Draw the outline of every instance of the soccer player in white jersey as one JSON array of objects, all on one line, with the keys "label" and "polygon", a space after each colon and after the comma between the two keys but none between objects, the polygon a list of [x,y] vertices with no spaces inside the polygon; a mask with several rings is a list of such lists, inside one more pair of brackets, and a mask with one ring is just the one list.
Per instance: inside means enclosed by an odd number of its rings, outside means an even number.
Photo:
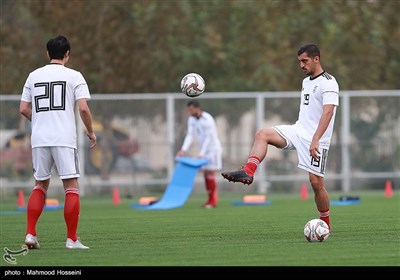
[{"label": "soccer player in white jersey", "polygon": [[195,139],[200,147],[197,157],[209,159],[208,161],[202,168],[204,176],[205,184],[208,195],[208,200],[203,205],[204,208],[215,208],[218,203],[218,193],[215,172],[222,169],[222,150],[220,141],[217,132],[216,124],[214,118],[207,112],[203,111],[199,103],[199,102],[192,100],[187,103],[187,110],[190,115],[187,122],[187,132],[182,146],[176,156],[180,157],[185,155],[185,154],[189,149],[193,141]]},{"label": "soccer player in white jersey", "polygon": [[335,78],[331,75],[324,71],[320,63],[320,49],[314,44],[308,44],[301,47],[298,51],[298,60],[301,68],[307,76],[303,81],[302,86],[299,116],[297,121],[291,125],[279,125],[274,127],[262,129],[256,132],[255,139],[246,164],[242,169],[230,172],[223,172],[222,176],[229,181],[238,182],[250,185],[253,181],[253,176],[258,166],[267,154],[268,145],[272,145],[278,148],[296,150],[298,157],[298,167],[308,172],[310,181],[314,194],[315,203],[321,219],[325,221],[330,227],[330,215],[329,211],[330,207],[329,196],[324,184],[324,177],[328,153],[332,135],[337,106],[339,105],[339,87]]},{"label": "soccer player in white jersey", "polygon": [[20,113],[31,122],[31,137],[33,172],[35,180],[35,185],[30,195],[27,206],[27,222],[25,244],[30,248],[36,249],[40,248],[37,236],[36,227],[37,222],[44,208],[46,195],[50,182],[53,165],[63,183],[65,193],[64,212],[64,217],[67,229],[67,239],[65,247],[69,249],[86,249],[90,248],[81,243],[77,235],[77,231],[80,208],[80,201],[78,185],[78,180],[80,176],[77,146],[77,135],[75,117],[75,105],[79,110],[80,116],[86,128],[86,133],[91,142],[90,149],[96,146],[96,136],[92,127],[92,115],[87,103],[90,98],[90,94],[87,83],[81,73],[65,66],[69,59],[70,53],[70,43],[66,37],[60,35],[47,41],[47,52],[50,63],[30,73],[24,85],[20,105]]}]

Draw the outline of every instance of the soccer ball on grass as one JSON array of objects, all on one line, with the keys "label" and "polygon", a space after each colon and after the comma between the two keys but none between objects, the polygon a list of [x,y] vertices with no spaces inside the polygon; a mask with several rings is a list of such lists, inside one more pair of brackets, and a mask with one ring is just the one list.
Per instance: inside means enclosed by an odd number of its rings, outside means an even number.
[{"label": "soccer ball on grass", "polygon": [[201,95],[204,92],[205,88],[205,82],[204,80],[199,74],[195,73],[189,73],[182,78],[180,86],[182,91],[186,96],[191,97],[197,97]]},{"label": "soccer ball on grass", "polygon": [[325,240],[329,237],[330,233],[330,231],[329,227],[326,222],[320,219],[312,219],[305,224],[304,229],[304,234],[306,238],[309,242],[321,242]]}]

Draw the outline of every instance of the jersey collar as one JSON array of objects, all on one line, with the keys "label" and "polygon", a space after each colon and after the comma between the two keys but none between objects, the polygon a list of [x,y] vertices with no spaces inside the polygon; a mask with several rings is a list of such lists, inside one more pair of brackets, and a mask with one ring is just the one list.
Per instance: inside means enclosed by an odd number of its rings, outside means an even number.
[{"label": "jersey collar", "polygon": [[323,72],[313,78],[310,76],[310,80],[312,80],[317,79],[317,78],[325,73],[325,71],[323,71]]}]

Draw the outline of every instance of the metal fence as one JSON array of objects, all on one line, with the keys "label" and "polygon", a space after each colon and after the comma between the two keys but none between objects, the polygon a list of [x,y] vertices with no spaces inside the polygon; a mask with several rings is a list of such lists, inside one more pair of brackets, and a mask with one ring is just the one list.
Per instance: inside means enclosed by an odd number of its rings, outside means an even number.
[{"label": "metal fence", "polygon": [[[179,149],[185,136],[187,115],[186,110],[187,97],[179,93],[160,93],[158,94],[92,94],[92,99],[89,103],[95,121],[94,126],[98,139],[98,146],[93,150],[89,150],[82,123],[78,117],[78,139],[82,172],[80,181],[82,196],[108,191],[113,187],[118,186],[128,195],[156,192],[163,192],[174,170],[176,153]],[[396,187],[400,184],[400,90],[389,90],[367,91],[341,91],[331,148],[329,152],[326,176],[326,185],[328,189],[349,192],[353,190],[381,188],[386,180],[391,180]],[[211,113],[215,117],[223,148],[223,171],[239,168],[245,164],[257,129],[267,126],[292,123],[297,120],[299,104],[299,92],[238,92],[206,93],[197,98],[204,111]],[[0,188],[3,190],[15,188],[33,188],[30,142],[30,124],[22,118],[19,112],[20,95],[0,95],[1,162],[0,177]],[[270,191],[294,191],[304,183],[308,183],[308,174],[297,167],[297,154],[292,151],[283,151],[270,146],[266,158],[257,171],[252,189],[260,193],[266,193]],[[243,190],[239,185],[227,182],[217,175],[220,191],[230,191]],[[52,185],[62,185],[55,173],[52,179]],[[200,173],[196,178],[196,186],[204,184]],[[189,154],[194,156],[198,147],[194,144]]]}]

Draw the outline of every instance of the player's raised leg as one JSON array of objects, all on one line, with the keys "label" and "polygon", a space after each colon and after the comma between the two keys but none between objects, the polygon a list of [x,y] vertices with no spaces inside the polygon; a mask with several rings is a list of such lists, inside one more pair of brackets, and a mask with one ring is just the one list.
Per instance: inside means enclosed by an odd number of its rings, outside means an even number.
[{"label": "player's raised leg", "polygon": [[265,128],[256,132],[254,142],[247,160],[247,162],[241,169],[234,171],[221,173],[222,176],[229,181],[234,182],[240,182],[244,184],[250,185],[253,181],[254,174],[256,171],[259,165],[264,159],[267,154],[269,144],[273,145],[279,148],[282,148],[286,146],[286,140],[273,128]]}]

